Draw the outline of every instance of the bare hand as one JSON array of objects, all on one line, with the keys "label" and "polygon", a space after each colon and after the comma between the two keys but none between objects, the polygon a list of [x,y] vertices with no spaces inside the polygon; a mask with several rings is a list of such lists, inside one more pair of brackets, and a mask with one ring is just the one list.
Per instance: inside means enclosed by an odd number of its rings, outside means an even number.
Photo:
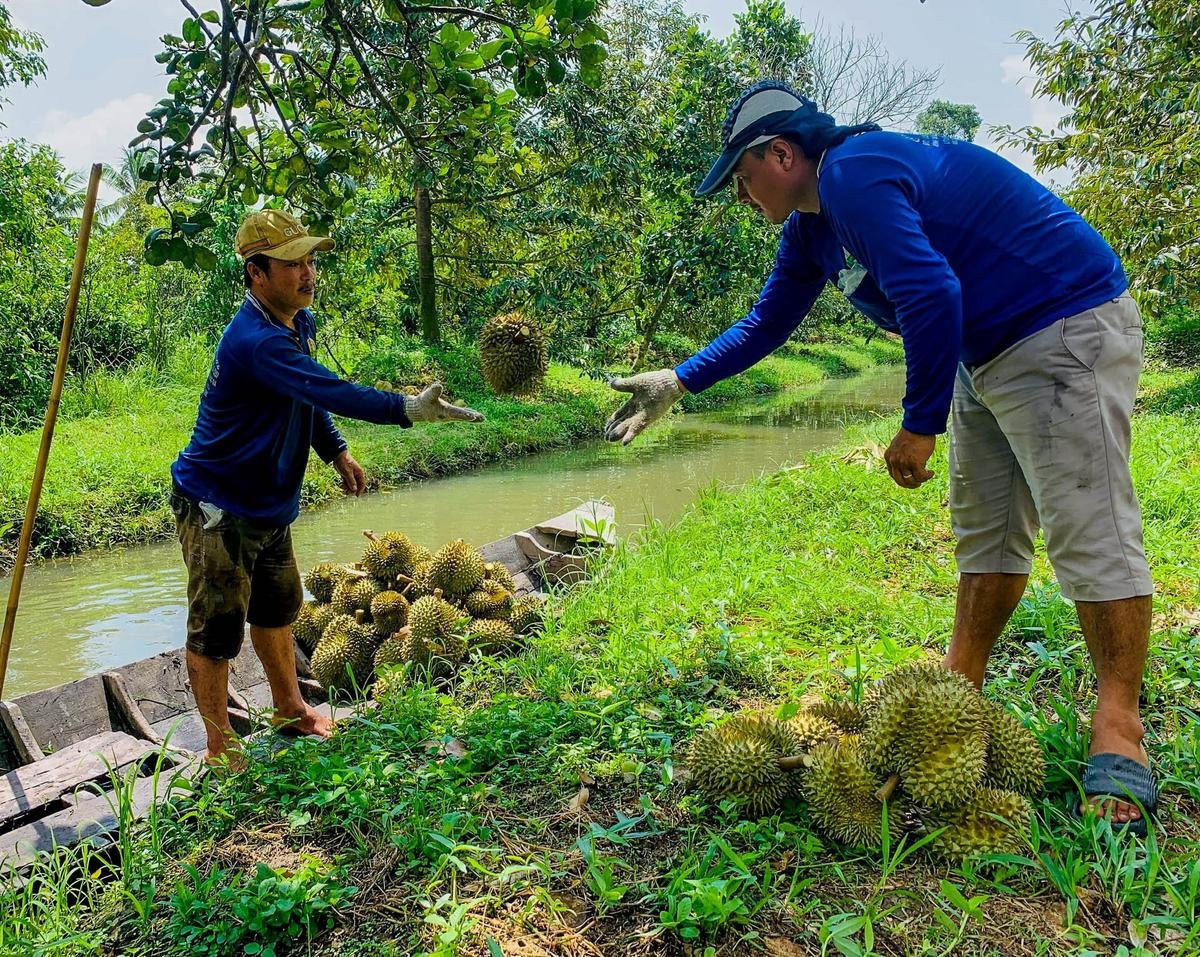
[{"label": "bare hand", "polygon": [[934,452],[936,437],[932,435],[920,435],[901,428],[885,453],[884,458],[891,476],[898,485],[905,488],[916,488],[933,477],[934,473],[926,468],[926,464]]},{"label": "bare hand", "polygon": [[452,405],[442,398],[443,387],[441,383],[433,383],[418,395],[405,397],[405,413],[412,422],[428,422],[452,421],[484,422],[483,414],[471,408]]},{"label": "bare hand", "polygon": [[366,489],[365,473],[362,468],[347,450],[342,452],[334,461],[332,465],[341,477],[343,490],[347,495],[360,496]]}]

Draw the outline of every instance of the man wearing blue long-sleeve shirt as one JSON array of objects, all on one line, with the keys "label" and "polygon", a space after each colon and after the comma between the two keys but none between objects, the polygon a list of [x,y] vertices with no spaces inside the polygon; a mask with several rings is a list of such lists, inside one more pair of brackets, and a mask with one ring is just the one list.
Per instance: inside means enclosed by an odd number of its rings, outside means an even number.
[{"label": "man wearing blue long-sleeve shirt", "polygon": [[859,311],[903,339],[907,370],[902,426],[884,456],[891,476],[902,487],[915,488],[933,476],[927,467],[938,435],[950,430],[950,502],[960,580],[954,632],[945,664],[981,685],[991,650],[1025,589],[1039,524],[1064,595],[1074,600],[1098,677],[1098,704],[1093,718],[1091,756],[1081,784],[1093,807],[1129,830],[1145,830],[1139,805],[1152,811],[1158,797],[1142,743],[1138,701],[1148,642],[1152,586],[1142,544],[1141,519],[1129,472],[1130,416],[1143,356],[1141,321],[1120,262],[1099,234],[1049,190],[996,154],[972,144],[947,138],[881,132],[875,125],[843,127],[782,83],[768,82],[751,87],[731,108],[722,131],[725,149],[698,192],[706,196],[734,181],[738,198],[783,228],[775,267],[751,313],[678,367],[612,381],[614,388],[632,395],[605,426],[609,440],[628,442],[681,396],[743,371],[782,344],[800,323],[827,282],[835,282]]},{"label": "man wearing blue long-sleeve shirt", "polygon": [[480,413],[446,403],[436,383],[414,398],[346,383],[314,359],[316,327],[309,311],[316,289],[315,252],[334,248],[329,238],[310,236],[300,222],[281,210],[250,213],[236,236],[236,248],[244,263],[246,299],[222,335],[201,399],[193,437],[171,468],[174,485],[171,500],[188,574],[187,666],[198,708],[206,723],[209,761],[244,761],[232,748],[236,738],[228,716],[228,663],[241,649],[246,622],[271,687],[276,722],[293,732],[329,736],[330,721],[303,701],[297,681],[291,627],[304,598],[292,545],[289,525],[298,517],[300,493],[310,448],[338,471],[346,494],[359,495],[365,490],[365,476],[333,422],[331,413],[406,428],[419,421],[482,421]]}]

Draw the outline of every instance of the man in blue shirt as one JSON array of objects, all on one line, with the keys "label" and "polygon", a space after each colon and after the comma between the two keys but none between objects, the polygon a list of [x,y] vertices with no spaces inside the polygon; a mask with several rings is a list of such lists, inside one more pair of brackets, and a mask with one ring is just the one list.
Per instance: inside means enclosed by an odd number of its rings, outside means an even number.
[{"label": "man in blue shirt", "polygon": [[740,200],[783,228],[775,267],[750,313],[681,365],[611,382],[631,398],[607,421],[606,438],[627,443],[682,396],[741,372],[781,345],[802,321],[826,283],[835,282],[858,310],[903,339],[908,374],[902,425],[884,456],[890,475],[902,487],[915,488],[933,476],[927,465],[938,435],[950,431],[950,502],[960,579],[955,626],[945,664],[981,686],[990,652],[1025,589],[1039,524],[1064,595],[1074,600],[1098,678],[1098,704],[1093,718],[1091,756],[1081,783],[1092,807],[1133,832],[1146,829],[1137,802],[1151,811],[1157,798],[1142,740],[1138,701],[1148,644],[1152,586],[1143,548],[1140,515],[1129,472],[1130,419],[1142,358],[1142,328],[1120,261],[1097,232],[1049,190],[993,152],[973,144],[946,138],[881,132],[877,126],[843,127],[781,82],[754,85],[731,107],[722,130],[724,150],[698,192],[708,196],[733,180]]},{"label": "man in blue shirt", "polygon": [[171,502],[188,572],[187,666],[198,708],[207,723],[208,761],[242,763],[228,715],[228,662],[239,653],[246,624],[271,686],[276,723],[294,733],[330,736],[331,721],[305,703],[298,685],[291,626],[304,599],[292,545],[290,526],[298,516],[301,486],[311,448],[340,474],[345,493],[357,496],[365,490],[365,476],[331,418],[331,413],[406,428],[419,421],[482,421],[480,413],[446,403],[436,383],[414,398],[345,382],[314,359],[316,328],[309,309],[315,294],[317,272],[314,253],[334,248],[329,238],[309,236],[304,226],[284,211],[266,210],[249,214],[234,240],[244,264],[246,299],[222,335],[201,400],[192,439],[172,466],[173,488]]}]

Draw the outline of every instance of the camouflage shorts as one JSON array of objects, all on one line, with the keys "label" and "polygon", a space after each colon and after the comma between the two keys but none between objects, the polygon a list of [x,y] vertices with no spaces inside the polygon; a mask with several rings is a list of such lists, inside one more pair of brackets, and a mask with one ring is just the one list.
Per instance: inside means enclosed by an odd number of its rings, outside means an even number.
[{"label": "camouflage shorts", "polygon": [[290,526],[267,528],[255,526],[227,513],[211,528],[204,528],[205,519],[197,502],[175,487],[170,498],[188,576],[187,649],[212,659],[232,659],[238,654],[243,641],[246,623],[269,628],[291,625],[303,603],[303,589],[292,546]]}]

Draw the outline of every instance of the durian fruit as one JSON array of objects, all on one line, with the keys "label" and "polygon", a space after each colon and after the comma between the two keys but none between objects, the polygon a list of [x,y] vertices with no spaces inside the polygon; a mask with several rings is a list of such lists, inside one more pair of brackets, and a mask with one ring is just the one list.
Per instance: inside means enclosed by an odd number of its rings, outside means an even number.
[{"label": "durian fruit", "polygon": [[414,602],[409,610],[408,624],[413,638],[424,644],[431,644],[445,640],[455,631],[462,616],[458,609],[436,594],[420,598]]},{"label": "durian fruit", "polygon": [[410,631],[407,627],[397,630],[381,642],[374,652],[373,661],[374,669],[377,675],[389,668],[402,665],[408,661],[411,654]]},{"label": "durian fruit", "polygon": [[813,714],[809,711],[802,710],[787,721],[787,725],[803,750],[808,751],[838,735],[838,729],[831,721]]},{"label": "durian fruit", "polygon": [[380,591],[373,597],[370,604],[370,615],[380,637],[384,638],[406,626],[410,605],[409,601],[398,592],[391,590]]},{"label": "durian fruit", "polygon": [[488,656],[510,653],[518,643],[517,635],[509,622],[497,619],[477,619],[468,626],[466,637],[470,647]]},{"label": "durian fruit", "polygon": [[347,648],[355,675],[360,685],[364,685],[369,681],[374,665],[374,654],[380,642],[373,627],[366,620],[366,615],[360,610],[356,617],[348,627],[349,637]]},{"label": "durian fruit", "polygon": [[380,584],[370,577],[361,577],[344,581],[334,588],[331,604],[338,613],[353,616],[359,611],[369,615],[372,601],[382,590]]},{"label": "durian fruit", "polygon": [[337,570],[340,566],[335,563],[324,562],[314,565],[304,577],[304,584],[316,603],[326,604],[330,602],[335,585],[340,579]]},{"label": "durian fruit", "polygon": [[980,734],[966,734],[961,736],[949,737],[914,761],[905,764],[899,772],[904,789],[919,805],[934,809],[956,807],[968,800],[980,787],[984,773],[987,751],[986,738]]},{"label": "durian fruit", "polygon": [[976,854],[1019,853],[1022,849],[1029,826],[1031,810],[1027,800],[1015,792],[990,788],[980,788],[963,807],[926,817],[924,822],[929,831],[944,826],[943,831],[931,840],[929,846],[935,852],[951,858],[959,858]]},{"label": "durian fruit", "polygon": [[365,676],[361,667],[362,637],[358,632],[360,625],[351,616],[339,615],[332,620],[315,648],[310,663],[314,678],[328,690],[349,691],[353,689],[355,682],[361,682]]},{"label": "durian fruit", "polygon": [[809,714],[815,717],[824,719],[832,723],[838,731],[847,734],[860,734],[865,726],[866,714],[861,707],[848,701],[836,701],[820,700],[808,705],[804,710]]},{"label": "durian fruit", "polygon": [[529,395],[539,390],[547,371],[549,362],[547,338],[543,330],[519,312],[493,317],[481,329],[479,341],[483,375],[492,391],[501,395]]},{"label": "durian fruit", "polygon": [[466,657],[468,647],[466,639],[461,634],[451,634],[440,642],[430,645],[425,667],[432,678],[443,678],[452,675]]},{"label": "durian fruit", "polygon": [[[811,754],[811,765],[803,777],[803,794],[815,822],[824,832],[845,843],[857,846],[873,848],[880,846],[883,829],[884,801],[880,799],[880,782],[867,766],[859,738],[851,736],[828,742],[817,747]],[[902,802],[888,795],[888,831],[892,841],[898,840],[903,833],[906,811]]]},{"label": "durian fruit", "polygon": [[985,699],[985,711],[988,721],[988,744],[987,767],[983,783],[984,787],[1012,791],[1026,795],[1037,795],[1045,784],[1045,757],[1040,743],[1033,733],[1011,712],[1001,704]]},{"label": "durian fruit", "polygon": [[397,576],[411,572],[413,547],[411,541],[402,532],[390,531],[379,537],[368,531],[364,533],[369,541],[360,560],[362,566],[371,576],[387,581],[394,580]]},{"label": "durian fruit", "polygon": [[412,542],[411,549],[411,570],[416,571],[431,561],[433,553],[426,547]]},{"label": "durian fruit", "polygon": [[484,578],[476,589],[466,595],[464,601],[465,610],[474,618],[489,618],[506,620],[510,618],[514,603],[512,593],[494,580]]},{"label": "durian fruit", "polygon": [[528,635],[541,630],[544,619],[545,600],[538,595],[525,595],[515,601],[509,620],[515,633],[522,635]]},{"label": "durian fruit", "polygon": [[428,574],[430,580],[434,586],[449,595],[463,595],[475,589],[483,577],[485,563],[481,553],[461,539],[455,539],[445,545],[434,554],[429,564]]},{"label": "durian fruit", "polygon": [[371,690],[372,698],[378,701],[383,699],[397,690],[404,687],[408,684],[408,676],[402,667],[390,666],[377,673]]},{"label": "durian fruit", "polygon": [[743,713],[700,733],[690,745],[688,760],[692,784],[714,801],[734,798],[753,816],[760,816],[777,811],[785,797],[795,792],[798,781],[795,771],[802,763],[799,744],[785,722],[762,714]]},{"label": "durian fruit", "polygon": [[293,636],[307,655],[311,656],[325,629],[336,613],[330,605],[305,602],[292,626]]},{"label": "durian fruit", "polygon": [[433,595],[436,590],[429,576],[429,561],[413,570],[411,576],[406,576],[408,581],[402,584],[401,592],[410,604],[422,597]]},{"label": "durian fruit", "polygon": [[515,582],[508,568],[499,561],[485,562],[484,571],[484,578],[492,580],[511,593],[515,593],[516,587]]}]

